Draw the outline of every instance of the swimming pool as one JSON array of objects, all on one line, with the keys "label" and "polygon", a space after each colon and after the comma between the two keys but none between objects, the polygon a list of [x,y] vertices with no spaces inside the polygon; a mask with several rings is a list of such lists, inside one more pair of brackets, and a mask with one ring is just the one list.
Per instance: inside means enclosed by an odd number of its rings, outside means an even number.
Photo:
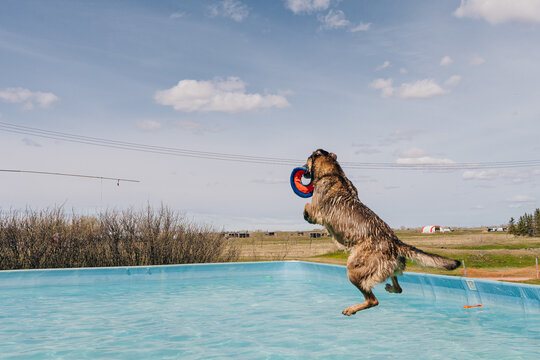
[{"label": "swimming pool", "polygon": [[[301,262],[268,262],[144,267],[53,270],[0,271],[0,358],[26,359],[60,358],[81,359],[111,358],[120,359],[176,358],[189,359],[207,358],[264,359],[295,358],[323,358],[480,359],[538,359],[540,351],[540,287],[475,280],[468,284],[464,279],[408,273],[401,277],[403,294],[388,294],[380,284],[374,291],[380,302],[379,306],[348,317],[341,315],[343,308],[363,301],[359,291],[347,280],[345,267]],[[472,305],[482,303],[482,308],[463,309],[463,305]]]}]

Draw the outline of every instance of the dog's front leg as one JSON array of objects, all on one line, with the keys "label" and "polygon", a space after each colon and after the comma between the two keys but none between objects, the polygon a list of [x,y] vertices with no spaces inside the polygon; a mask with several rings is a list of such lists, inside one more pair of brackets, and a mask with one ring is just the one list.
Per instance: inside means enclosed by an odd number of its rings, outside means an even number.
[{"label": "dog's front leg", "polygon": [[311,204],[309,203],[308,202],[305,206],[303,214],[304,218],[308,223],[312,224],[316,224],[316,222],[313,217],[311,210]]}]

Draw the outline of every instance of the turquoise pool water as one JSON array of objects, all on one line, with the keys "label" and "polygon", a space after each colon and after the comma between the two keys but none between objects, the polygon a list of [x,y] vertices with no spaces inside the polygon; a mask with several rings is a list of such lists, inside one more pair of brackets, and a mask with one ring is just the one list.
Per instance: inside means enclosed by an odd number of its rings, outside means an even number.
[{"label": "turquoise pool water", "polygon": [[[362,301],[361,295],[348,281],[343,267],[296,262],[275,262],[123,268],[0,272],[0,358],[15,359],[151,359],[219,359],[224,358],[245,359],[316,358],[349,359],[538,359],[540,354],[540,287],[507,285],[500,283],[476,281],[470,284],[459,278],[406,274],[402,279],[403,294],[388,294],[380,285],[374,291],[380,302],[380,306],[346,317],[340,314],[343,308]],[[471,305],[482,302],[483,308],[463,309],[463,305]]]}]

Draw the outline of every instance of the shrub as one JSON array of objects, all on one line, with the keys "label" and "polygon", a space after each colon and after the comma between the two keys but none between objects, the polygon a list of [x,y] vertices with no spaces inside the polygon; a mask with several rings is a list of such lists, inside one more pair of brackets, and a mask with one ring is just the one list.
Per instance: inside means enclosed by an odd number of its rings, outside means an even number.
[{"label": "shrub", "polygon": [[161,206],[158,210],[151,207],[138,211],[131,209],[122,211],[108,210],[96,216],[84,216],[65,213],[62,208],[55,208],[38,211],[28,210],[22,212],[12,211],[0,214],[0,269],[22,269],[151,265],[236,261],[239,254],[238,249],[230,242],[207,225],[200,225],[181,216],[167,207]]}]

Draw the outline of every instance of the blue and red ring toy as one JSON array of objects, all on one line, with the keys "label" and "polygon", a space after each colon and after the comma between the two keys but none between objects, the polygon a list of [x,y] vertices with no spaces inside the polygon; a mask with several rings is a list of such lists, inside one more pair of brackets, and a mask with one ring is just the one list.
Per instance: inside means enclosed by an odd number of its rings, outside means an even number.
[{"label": "blue and red ring toy", "polygon": [[292,170],[290,180],[291,186],[296,195],[303,198],[307,198],[312,196],[314,188],[311,180],[309,184],[305,185],[302,182],[302,178],[307,171],[307,169],[302,167],[298,167]]}]

